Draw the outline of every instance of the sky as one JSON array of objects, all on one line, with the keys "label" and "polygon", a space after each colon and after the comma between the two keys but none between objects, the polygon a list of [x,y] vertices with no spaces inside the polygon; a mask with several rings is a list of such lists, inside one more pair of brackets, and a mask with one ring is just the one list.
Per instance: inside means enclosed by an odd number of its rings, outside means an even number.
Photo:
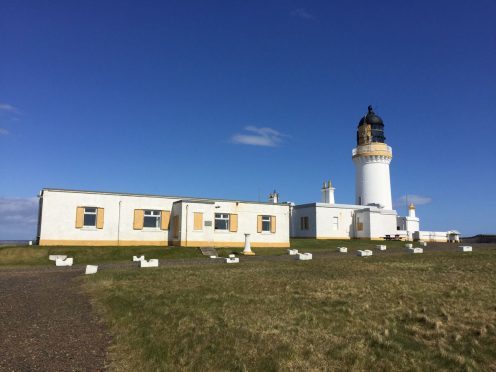
[{"label": "sky", "polygon": [[36,233],[37,194],[43,187],[253,200],[266,200],[270,191],[278,190],[281,200],[303,203],[319,201],[322,182],[331,179],[337,203],[354,203],[354,168],[350,154],[356,143],[356,126],[370,104],[384,121],[386,141],[392,148],[391,179],[394,204],[401,215],[406,214],[405,199],[416,202],[422,230],[458,229],[464,236],[495,232],[496,147],[491,140],[496,122],[496,2],[489,0],[370,1],[366,0],[303,1],[292,0],[266,1],[109,1],[27,1],[4,0],[0,4],[0,239],[33,239]]}]

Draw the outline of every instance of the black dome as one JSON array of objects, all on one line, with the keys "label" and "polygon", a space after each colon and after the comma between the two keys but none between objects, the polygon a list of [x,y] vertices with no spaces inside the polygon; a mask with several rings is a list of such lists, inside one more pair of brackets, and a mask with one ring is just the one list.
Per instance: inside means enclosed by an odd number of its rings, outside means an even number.
[{"label": "black dome", "polygon": [[372,108],[372,106],[368,106],[368,112],[366,116],[362,117],[359,123],[359,127],[360,126],[365,122],[372,125],[384,125],[383,121],[379,116],[375,114]]}]

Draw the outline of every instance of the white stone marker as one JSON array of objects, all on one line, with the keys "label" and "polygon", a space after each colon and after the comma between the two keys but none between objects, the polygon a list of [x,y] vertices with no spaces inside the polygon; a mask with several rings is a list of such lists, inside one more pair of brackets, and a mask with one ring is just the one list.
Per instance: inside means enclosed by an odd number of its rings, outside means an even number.
[{"label": "white stone marker", "polygon": [[209,257],[212,259],[215,259],[219,257],[213,255]]},{"label": "white stone marker", "polygon": [[86,275],[90,274],[94,274],[97,273],[98,267],[99,266],[93,265],[88,265],[87,264],[85,273]]},{"label": "white stone marker", "polygon": [[55,264],[56,262],[56,266],[72,266],[73,264],[73,258],[68,258],[64,259],[56,259]]},{"label": "white stone marker", "polygon": [[143,255],[141,256],[133,256],[133,262],[136,262],[145,261],[145,256]]},{"label": "white stone marker", "polygon": [[157,259],[152,259],[148,260],[144,260],[140,261],[140,267],[143,268],[154,267],[158,267],[159,265],[159,260]]},{"label": "white stone marker", "polygon": [[347,253],[348,251],[347,247],[338,247],[339,252],[342,253]]},{"label": "white stone marker", "polygon": [[295,258],[298,260],[312,260],[313,256],[311,253],[298,253]]},{"label": "white stone marker", "polygon": [[423,253],[423,249],[418,247],[414,247],[416,248],[410,248],[408,249],[409,253],[415,254],[419,254]]},{"label": "white stone marker", "polygon": [[296,255],[298,254],[298,250],[294,249],[289,249],[287,250],[289,255]]},{"label": "white stone marker", "polygon": [[472,252],[472,246],[460,246],[458,247],[459,251],[464,252]]},{"label": "white stone marker", "polygon": [[426,245],[427,247],[427,243],[424,241],[420,241],[419,243],[420,245],[425,247]]},{"label": "white stone marker", "polygon": [[244,255],[255,255],[255,254],[251,249],[250,239],[250,235],[249,233],[245,233],[245,242],[244,249],[242,253]]},{"label": "white stone marker", "polygon": [[370,250],[357,250],[357,255],[361,257],[363,257],[372,256],[373,254],[374,253]]},{"label": "white stone marker", "polygon": [[54,261],[58,260],[56,259],[65,260],[67,257],[67,255],[49,255],[49,260]]},{"label": "white stone marker", "polygon": [[413,248],[413,244],[411,243],[406,243],[405,246],[405,248],[410,249],[408,248]]},{"label": "white stone marker", "polygon": [[229,264],[235,263],[239,263],[239,258],[237,257],[229,257],[225,259],[225,262]]},{"label": "white stone marker", "polygon": [[385,246],[387,245],[376,245],[376,249],[380,250],[381,251],[385,251],[387,247]]}]

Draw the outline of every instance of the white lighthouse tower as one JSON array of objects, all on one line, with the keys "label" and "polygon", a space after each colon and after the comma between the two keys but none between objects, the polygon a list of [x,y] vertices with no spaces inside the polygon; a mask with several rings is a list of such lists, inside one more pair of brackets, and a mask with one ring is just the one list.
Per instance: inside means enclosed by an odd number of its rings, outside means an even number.
[{"label": "white lighthouse tower", "polygon": [[358,205],[373,205],[388,210],[392,210],[392,203],[390,179],[389,165],[392,159],[392,148],[385,143],[384,130],[384,125],[382,119],[374,113],[372,106],[369,106],[367,115],[362,118],[359,123],[357,133],[357,147],[353,149],[352,157],[356,170],[356,198],[355,203]]}]

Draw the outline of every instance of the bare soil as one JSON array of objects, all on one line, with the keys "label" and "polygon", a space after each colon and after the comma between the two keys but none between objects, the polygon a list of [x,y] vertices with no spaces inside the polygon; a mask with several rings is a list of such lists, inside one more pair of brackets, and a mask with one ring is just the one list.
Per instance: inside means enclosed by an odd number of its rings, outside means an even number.
[{"label": "bare soil", "polygon": [[0,371],[97,371],[104,370],[106,365],[106,350],[111,340],[106,328],[93,311],[88,296],[81,290],[81,282],[74,279],[81,275],[81,271],[71,270],[30,270],[0,270]]}]

